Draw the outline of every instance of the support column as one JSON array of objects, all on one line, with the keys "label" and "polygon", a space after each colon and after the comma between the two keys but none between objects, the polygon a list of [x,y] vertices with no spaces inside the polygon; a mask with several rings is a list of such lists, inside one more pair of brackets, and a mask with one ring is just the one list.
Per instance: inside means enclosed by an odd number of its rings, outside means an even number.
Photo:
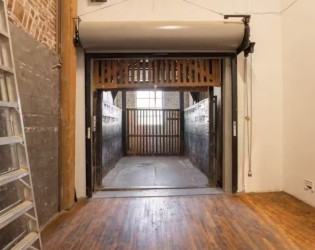
[{"label": "support column", "polygon": [[103,96],[104,92],[101,90],[96,90],[95,95],[96,93],[96,104],[95,111],[96,123],[96,127],[94,131],[93,132],[93,138],[95,142],[95,147],[94,156],[95,162],[94,164],[96,173],[95,176],[95,182],[94,186],[102,186],[102,177],[103,179],[102,172],[102,155],[103,135],[102,127],[103,119]]},{"label": "support column", "polygon": [[77,17],[77,0],[68,0],[66,1],[61,1],[61,26],[61,55],[62,61],[60,95],[61,114],[60,125],[60,184],[61,189],[60,202],[60,210],[69,209],[74,205],[75,193],[75,118],[76,78],[76,51],[73,43],[74,31],[74,23],[73,18]]},{"label": "support column", "polygon": [[209,122],[208,126],[209,126],[208,130],[209,136],[209,153],[208,151],[209,159],[209,179],[210,183],[215,185],[216,183],[214,182],[215,178],[215,167],[214,148],[214,142],[215,138],[214,135],[215,133],[214,128],[214,124],[215,120],[213,103],[214,91],[214,87],[210,87],[208,88],[209,102]]},{"label": "support column", "polygon": [[122,139],[123,153],[124,157],[127,153],[127,149],[126,130],[127,129],[126,124],[126,110],[127,106],[126,95],[126,91],[122,91]]},{"label": "support column", "polygon": [[180,155],[184,155],[185,153],[185,145],[184,128],[184,92],[182,91],[180,91]]},{"label": "support column", "polygon": [[231,60],[232,80],[232,134],[232,186],[232,191],[233,193],[237,193],[238,187],[238,142],[237,111],[237,55],[233,56]]}]

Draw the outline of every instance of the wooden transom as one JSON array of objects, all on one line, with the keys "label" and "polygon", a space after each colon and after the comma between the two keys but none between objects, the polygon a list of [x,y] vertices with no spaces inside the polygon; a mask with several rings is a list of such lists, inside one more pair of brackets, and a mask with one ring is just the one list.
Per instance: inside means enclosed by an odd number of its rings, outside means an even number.
[{"label": "wooden transom", "polygon": [[220,86],[220,64],[218,59],[118,59],[112,60],[94,60],[93,66],[93,85],[94,89],[112,90],[123,89],[127,90],[132,89],[157,88],[163,89],[172,88],[201,88],[215,86]]}]

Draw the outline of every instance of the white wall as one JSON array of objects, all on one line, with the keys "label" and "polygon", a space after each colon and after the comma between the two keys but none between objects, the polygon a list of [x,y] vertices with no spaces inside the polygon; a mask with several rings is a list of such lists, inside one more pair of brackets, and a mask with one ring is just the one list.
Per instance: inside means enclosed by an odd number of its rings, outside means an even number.
[{"label": "white wall", "polygon": [[[254,85],[253,89],[254,97],[253,109],[254,113],[253,144],[253,177],[250,178],[245,175],[244,182],[245,191],[271,191],[282,190],[282,170],[283,164],[282,159],[282,124],[283,115],[282,102],[282,84],[281,61],[282,56],[281,45],[281,15],[253,15],[251,20],[252,40],[257,41],[256,51],[253,57]],[[81,16],[81,20],[116,20],[222,20],[222,17],[209,11],[187,3],[182,0],[131,0],[109,8],[101,10],[92,14]],[[236,12],[244,12],[253,11],[258,12],[275,11],[279,11],[281,7],[281,0],[234,0],[190,0],[194,3],[199,4],[211,9],[228,14]],[[243,125],[244,117],[242,81],[243,72],[241,67],[242,57],[240,57],[239,82],[239,139],[239,160],[239,191],[243,190],[242,168],[244,160],[247,156],[243,154]],[[112,0],[107,3],[90,4],[88,0],[78,0],[78,11],[79,15],[110,4],[121,2],[121,0]],[[77,67],[79,72],[83,70],[82,67]],[[85,110],[76,110],[82,114]],[[84,134],[84,129],[78,133]],[[83,185],[83,183],[78,182],[77,185]],[[79,176],[84,176],[82,172]],[[78,85],[83,84],[78,82]]]},{"label": "white wall", "polygon": [[304,189],[304,178],[315,181],[315,101],[315,70],[314,66],[315,46],[315,22],[314,20],[315,0],[304,0],[296,3],[296,5],[285,13],[283,17],[283,62],[284,68],[283,72],[284,86],[284,190],[289,193],[310,204],[315,207],[315,193],[307,192]]},{"label": "white wall", "polygon": [[[251,36],[253,41],[257,42],[255,52],[252,56],[253,92],[252,114],[253,112],[252,123],[253,127],[252,148],[252,168],[253,176],[248,178],[248,171],[247,134],[245,116],[246,105],[244,107],[244,59],[241,55],[238,58],[239,78],[238,76],[238,94],[239,98],[238,102],[239,142],[239,179],[239,191],[244,190],[247,192],[270,191],[280,191],[283,187],[283,137],[282,86],[282,57],[281,16],[277,15],[253,15],[251,22]],[[247,64],[250,69],[250,57]],[[245,164],[245,169],[243,173],[242,169]],[[250,71],[248,68],[248,80]]]}]

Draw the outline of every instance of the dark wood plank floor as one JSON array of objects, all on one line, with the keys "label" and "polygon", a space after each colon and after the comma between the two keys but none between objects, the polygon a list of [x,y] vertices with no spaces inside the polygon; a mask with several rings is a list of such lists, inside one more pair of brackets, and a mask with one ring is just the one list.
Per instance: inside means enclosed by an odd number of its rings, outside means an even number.
[{"label": "dark wood plank floor", "polygon": [[266,193],[262,194],[250,194],[234,196],[225,194],[221,195],[178,197],[140,198],[124,198],[93,200],[83,201],[76,205],[71,211],[63,213],[46,228],[42,235],[45,249],[291,249],[315,249],[315,209],[284,193]]}]

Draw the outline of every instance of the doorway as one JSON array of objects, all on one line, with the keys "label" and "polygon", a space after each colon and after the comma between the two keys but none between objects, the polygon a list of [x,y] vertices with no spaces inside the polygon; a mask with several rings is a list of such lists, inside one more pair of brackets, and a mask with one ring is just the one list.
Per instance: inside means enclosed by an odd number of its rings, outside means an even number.
[{"label": "doorway", "polygon": [[[222,133],[219,137],[218,127],[222,126],[222,121],[220,121],[222,113],[218,109],[218,99],[221,100],[221,94],[215,94],[221,87],[210,87],[202,88],[198,87],[193,89],[187,88],[185,92],[192,97],[192,104],[196,106],[200,105],[202,101],[208,100],[207,108],[204,111],[206,115],[195,116],[195,136],[195,141],[200,142],[204,138],[208,136],[208,142],[202,142],[199,146],[200,151],[195,152],[196,155],[201,154],[203,149],[207,153],[203,160],[209,166],[207,170],[200,168],[191,158],[187,151],[188,147],[186,137],[185,116],[186,111],[183,106],[178,109],[166,110],[162,109],[132,108],[127,108],[127,99],[121,101],[126,104],[121,106],[121,115],[122,129],[121,133],[122,149],[122,156],[132,156],[137,157],[142,156],[142,161],[135,164],[139,167],[143,166],[156,165],[156,162],[164,162],[156,159],[150,161],[146,161],[145,156],[156,157],[160,155],[165,157],[165,154],[170,155],[178,155],[181,157],[186,157],[194,168],[198,170],[208,178],[208,185],[222,187],[222,148],[223,144],[222,139]],[[121,158],[113,169],[117,166],[122,169],[126,162],[125,158]],[[194,93],[200,93],[204,98],[195,99],[192,90],[195,90]],[[146,73],[147,69],[140,66],[141,74],[148,75]],[[194,72],[190,73],[187,67],[187,75],[182,79],[189,78],[189,74],[194,75]],[[178,68],[184,76],[185,67],[181,66]],[[202,135],[201,122],[207,135]],[[121,79],[125,79],[120,81],[126,82],[126,77],[123,73]],[[121,95],[126,97],[126,90],[122,90]],[[114,91],[110,90],[113,97],[118,95]],[[200,78],[206,78],[200,74],[197,78],[200,82]],[[93,186],[95,191],[101,186]],[[103,176],[102,181],[107,177]],[[160,77],[158,81],[163,81]],[[139,182],[137,186],[142,186]],[[148,186],[151,184],[145,184],[144,186]],[[129,159],[130,161],[136,159]],[[158,181],[156,183],[163,183]],[[142,88],[138,87],[138,90]],[[198,157],[194,157],[198,160]],[[127,72],[128,70],[122,71]]]}]

